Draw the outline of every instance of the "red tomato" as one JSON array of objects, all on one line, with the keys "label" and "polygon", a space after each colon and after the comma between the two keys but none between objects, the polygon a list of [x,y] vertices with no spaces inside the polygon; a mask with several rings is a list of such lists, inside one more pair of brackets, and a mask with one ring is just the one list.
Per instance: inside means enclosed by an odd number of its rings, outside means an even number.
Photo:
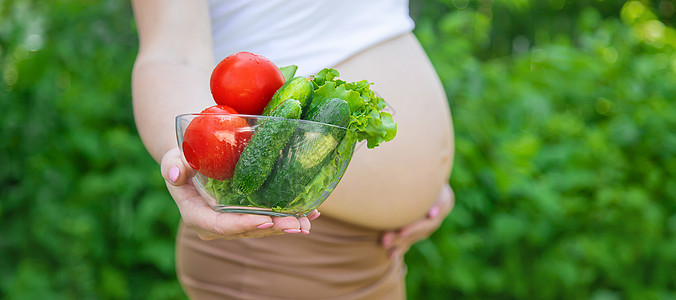
[{"label": "red tomato", "polygon": [[208,113],[219,114],[238,114],[238,112],[233,108],[229,106],[225,105],[215,105],[205,109],[200,113],[204,114]]},{"label": "red tomato", "polygon": [[210,88],[214,99],[217,104],[227,105],[233,108],[241,114],[260,115],[267,104],[278,89],[284,84],[285,80],[283,75],[278,67],[265,57],[249,52],[238,52],[227,57],[220,62],[213,70],[210,80]]},{"label": "red tomato", "polygon": [[[236,110],[224,105],[215,105],[202,111],[203,115],[198,116],[192,120],[185,130],[182,148],[185,159],[192,168],[206,176],[218,180],[224,180],[232,177],[237,162],[244,147],[251,137],[252,131],[245,119],[234,116],[228,114],[237,114]],[[219,115],[208,115],[210,114],[221,114]]]}]

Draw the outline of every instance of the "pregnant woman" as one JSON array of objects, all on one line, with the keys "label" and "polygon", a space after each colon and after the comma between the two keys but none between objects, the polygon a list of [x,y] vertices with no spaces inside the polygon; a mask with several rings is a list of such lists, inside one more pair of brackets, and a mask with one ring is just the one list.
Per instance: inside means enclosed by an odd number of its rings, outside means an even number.
[{"label": "pregnant woman", "polygon": [[[140,0],[132,1],[141,44],[133,73],[134,112],[140,134],[149,151],[161,165],[163,175],[182,216],[177,242],[177,273],[186,293],[193,299],[405,299],[403,254],[413,242],[426,237],[435,230],[452,207],[453,195],[448,183],[453,157],[453,135],[450,110],[440,82],[424,51],[411,31],[414,25],[408,14],[408,2],[404,0],[295,0],[291,1],[215,0]],[[298,65],[298,75],[311,75],[326,67],[336,68],[345,81],[370,80],[373,89],[392,106],[398,127],[397,138],[374,149],[359,148],[338,187],[320,208],[306,218],[278,217],[216,213],[204,203],[188,180],[192,171],[183,164],[176,146],[173,118],[179,113],[196,112],[214,104],[209,91],[209,76],[216,63],[226,56],[239,51],[249,51],[265,56],[279,66]]]}]

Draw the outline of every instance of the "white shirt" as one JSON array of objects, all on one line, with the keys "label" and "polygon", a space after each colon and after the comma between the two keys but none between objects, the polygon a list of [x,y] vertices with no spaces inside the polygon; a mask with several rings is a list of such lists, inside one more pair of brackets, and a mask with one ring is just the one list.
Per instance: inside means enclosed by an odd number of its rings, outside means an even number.
[{"label": "white shirt", "polygon": [[413,30],[414,24],[409,15],[408,0],[209,0],[214,52],[217,62],[229,55],[241,51],[248,51],[264,56],[279,66],[295,65],[299,67],[297,75],[306,75],[313,74],[324,68],[333,66],[358,52],[385,40]]}]

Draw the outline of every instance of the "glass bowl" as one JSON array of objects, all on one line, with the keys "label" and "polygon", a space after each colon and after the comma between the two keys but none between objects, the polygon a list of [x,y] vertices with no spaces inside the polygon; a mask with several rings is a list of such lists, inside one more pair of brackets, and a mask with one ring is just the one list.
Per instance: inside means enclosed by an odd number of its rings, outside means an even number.
[{"label": "glass bowl", "polygon": [[356,142],[356,135],[346,128],[317,122],[262,116],[234,114],[195,114],[180,114],[176,118],[177,141],[185,162],[198,172],[191,179],[201,195],[214,210],[221,212],[246,213],[276,216],[304,216],[324,202],[334,189],[342,177],[352,157]]}]

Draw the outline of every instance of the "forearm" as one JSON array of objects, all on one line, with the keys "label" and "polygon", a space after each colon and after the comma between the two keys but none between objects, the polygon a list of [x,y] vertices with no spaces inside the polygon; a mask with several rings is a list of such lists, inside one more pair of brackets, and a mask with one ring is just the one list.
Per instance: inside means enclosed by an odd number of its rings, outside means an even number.
[{"label": "forearm", "polygon": [[176,114],[198,112],[209,106],[214,104],[209,89],[209,71],[203,67],[199,67],[187,64],[169,62],[165,59],[155,58],[146,59],[141,57],[135,64],[132,80],[132,90],[135,119],[138,131],[146,147],[152,156],[159,162],[161,158],[167,151],[176,146],[175,123]]},{"label": "forearm", "polygon": [[139,134],[151,155],[159,162],[164,154],[170,149],[176,146],[175,127],[175,116],[182,113],[199,112],[213,103],[209,89],[209,77],[214,64],[212,49],[208,6],[206,0],[139,0],[132,2],[139,35],[139,52],[135,62],[132,77],[132,90],[134,113]]}]

